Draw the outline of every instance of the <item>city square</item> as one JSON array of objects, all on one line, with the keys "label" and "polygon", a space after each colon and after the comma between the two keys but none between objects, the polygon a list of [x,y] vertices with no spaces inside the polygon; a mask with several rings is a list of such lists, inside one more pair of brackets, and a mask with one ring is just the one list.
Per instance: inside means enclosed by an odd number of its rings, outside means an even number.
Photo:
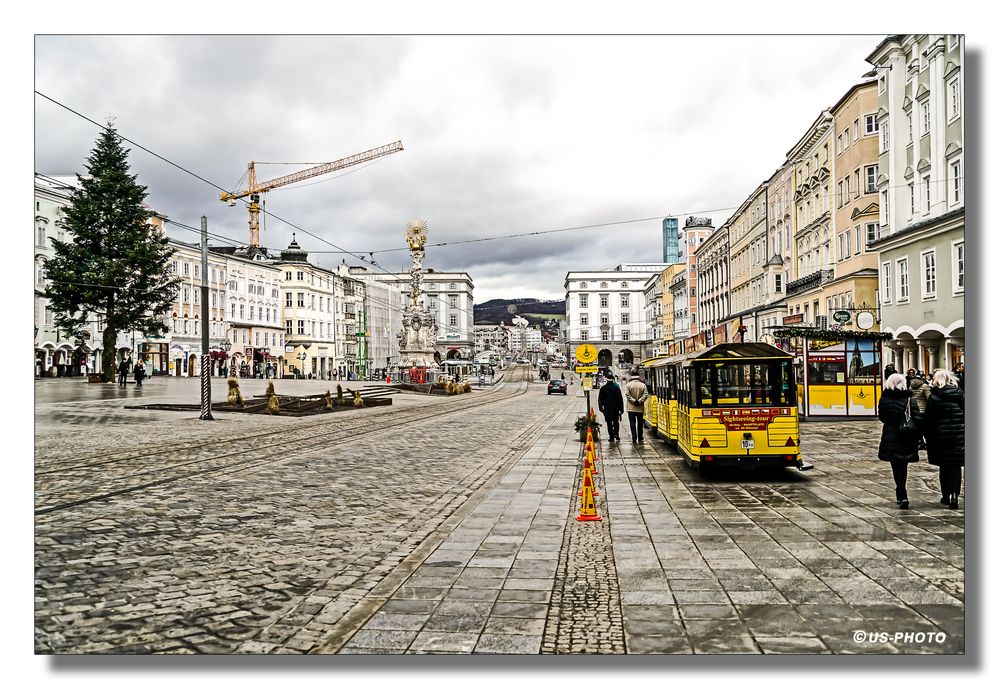
[{"label": "city square", "polygon": [[[585,403],[577,381],[568,397],[546,395],[541,383],[502,382],[464,396],[424,403],[417,395],[395,394],[392,405],[337,422],[220,414],[214,422],[198,422],[197,414],[129,409],[141,403],[170,402],[196,394],[196,381],[168,379],[113,392],[78,381],[37,382],[36,403],[47,418],[36,444],[36,651],[46,653],[953,653],[963,652],[964,510],[950,511],[936,501],[935,474],[921,462],[910,479],[911,510],[895,509],[886,467],[872,452],[878,421],[853,422],[847,435],[842,422],[803,424],[801,437],[814,470],[700,478],[667,446],[649,436],[643,445],[600,445],[599,523],[576,523],[579,443],[570,425]],[[323,381],[279,381],[278,386],[320,389]],[[920,644],[894,635],[925,633]],[[856,642],[856,632],[872,635],[875,641]]]}]

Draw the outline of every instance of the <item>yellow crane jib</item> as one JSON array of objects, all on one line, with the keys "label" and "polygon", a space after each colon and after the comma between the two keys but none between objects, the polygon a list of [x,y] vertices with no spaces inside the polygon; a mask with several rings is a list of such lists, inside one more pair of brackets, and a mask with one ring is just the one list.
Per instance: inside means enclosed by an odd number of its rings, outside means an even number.
[{"label": "yellow crane jib", "polygon": [[325,163],[264,182],[257,183],[254,160],[248,164],[248,184],[246,189],[236,192],[221,192],[220,200],[232,206],[239,198],[250,197],[248,205],[250,233],[250,245],[256,247],[260,245],[259,230],[260,194],[275,188],[287,185],[377,159],[404,150],[400,140],[392,143],[349,156],[335,161]]}]

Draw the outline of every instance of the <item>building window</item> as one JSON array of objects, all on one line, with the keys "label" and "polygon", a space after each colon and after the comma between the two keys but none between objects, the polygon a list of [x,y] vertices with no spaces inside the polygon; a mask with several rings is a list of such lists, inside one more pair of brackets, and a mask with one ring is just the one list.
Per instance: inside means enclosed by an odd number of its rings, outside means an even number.
[{"label": "building window", "polygon": [[297,327],[297,334],[302,335],[306,334],[305,333],[305,321],[303,320],[298,320]]},{"label": "building window", "polygon": [[[876,193],[876,185],[878,170],[878,165],[869,165],[864,167],[864,172],[866,183],[865,193]],[[858,185],[859,187],[859,180]]]},{"label": "building window", "polygon": [[887,127],[880,129],[881,134],[880,141],[880,152],[883,153],[888,152],[890,143],[889,138],[889,131]]},{"label": "building window", "polygon": [[449,304],[451,308],[456,308],[457,306],[457,297],[455,296],[449,296]]},{"label": "building window", "polygon": [[930,178],[928,175],[923,177],[923,182],[925,190],[925,212],[928,213],[930,212],[931,204],[931,193]]},{"label": "building window", "polygon": [[609,322],[609,317],[607,313],[601,313],[600,316],[600,324],[603,325],[607,325]]},{"label": "building window", "polygon": [[889,195],[887,190],[882,191],[882,202],[881,206],[883,210],[884,218],[884,222],[885,226],[890,226],[890,216],[889,199]]},{"label": "building window", "polygon": [[935,248],[921,253],[922,285],[923,289],[922,294],[923,299],[931,299],[936,297],[936,273]]},{"label": "building window", "polygon": [[285,307],[291,307],[293,304],[293,296],[291,292],[287,292],[286,294],[285,292]]},{"label": "building window", "polygon": [[285,280],[287,281],[291,281],[292,277],[292,272],[290,271],[286,271],[285,274]]},{"label": "building window", "polygon": [[630,314],[626,313],[622,313],[624,314],[621,314],[621,320],[622,324],[629,324],[630,322]]},{"label": "building window", "polygon": [[304,272],[302,271],[297,271],[297,280],[299,281],[303,281],[304,279]]},{"label": "building window", "polygon": [[456,326],[457,324],[457,315],[453,313],[449,315],[449,325],[452,326]]},{"label": "building window", "polygon": [[908,187],[910,199],[910,217],[915,214],[915,192],[914,183],[909,183]]},{"label": "building window", "polygon": [[899,303],[908,301],[909,296],[908,273],[907,258],[897,259],[898,298]]},{"label": "building window", "polygon": [[630,340],[630,331],[628,330],[623,330],[622,333],[621,339],[624,340]]},{"label": "building window", "polygon": [[883,262],[882,267],[881,283],[882,289],[882,303],[891,303],[891,266],[890,262]]},{"label": "building window", "polygon": [[948,83],[948,98],[947,102],[948,112],[948,122],[960,116],[961,105],[960,100],[960,77],[956,77]]},{"label": "building window", "polygon": [[961,199],[962,184],[961,171],[961,160],[956,160],[950,164],[952,199],[953,204],[959,203]]},{"label": "building window", "polygon": [[[867,242],[868,246],[877,241],[880,234],[880,228],[876,222],[870,222],[866,224],[867,230]],[[857,230],[859,233],[860,229],[858,226]]]},{"label": "building window", "polygon": [[244,320],[244,304],[240,304],[239,307],[239,316],[240,320]]},{"label": "building window", "polygon": [[588,340],[589,338],[588,334],[588,330],[581,330],[580,333],[580,339],[584,341]]},{"label": "building window", "polygon": [[953,243],[952,247],[953,270],[953,290],[955,294],[962,294],[964,291],[964,240]]},{"label": "building window", "polygon": [[304,294],[303,292],[298,292],[297,295],[297,306],[300,307],[304,307],[305,305]]},{"label": "building window", "polygon": [[586,289],[588,284],[588,283],[584,281],[579,283],[579,288],[582,289]]},{"label": "building window", "polygon": [[851,232],[848,228],[843,235],[845,235],[844,250],[844,256],[848,258],[851,254]]},{"label": "building window", "polygon": [[608,295],[600,295],[600,307],[603,308],[607,308],[608,306]]},{"label": "building window", "polygon": [[183,275],[187,277],[190,273],[190,267],[189,263],[185,262],[183,264]]},{"label": "building window", "polygon": [[624,307],[629,307],[629,295],[625,294],[621,294],[621,306]]},{"label": "building window", "polygon": [[930,133],[930,104],[928,99],[921,103],[921,135],[924,136]]},{"label": "building window", "polygon": [[875,114],[868,114],[864,116],[865,124],[865,136],[876,134],[879,130],[879,125]]},{"label": "building window", "polygon": [[583,313],[585,314],[580,314],[580,324],[583,325],[588,325],[588,314]]},{"label": "building window", "polygon": [[583,308],[587,308],[588,306],[588,295],[584,294],[580,294],[580,307]]},{"label": "building window", "polygon": [[610,339],[610,334],[608,330],[605,330],[601,332],[601,340],[604,341],[609,341]]},{"label": "building window", "polygon": [[775,277],[775,292],[780,293],[782,292],[782,274],[777,274],[773,277]]},{"label": "building window", "polygon": [[292,334],[293,323],[292,320],[286,320],[285,325],[285,334],[290,335]]}]

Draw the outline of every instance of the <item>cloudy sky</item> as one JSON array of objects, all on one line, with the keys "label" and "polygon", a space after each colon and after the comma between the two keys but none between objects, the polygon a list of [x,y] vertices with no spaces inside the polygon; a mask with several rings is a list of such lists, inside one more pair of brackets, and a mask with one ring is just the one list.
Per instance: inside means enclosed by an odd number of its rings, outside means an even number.
[{"label": "cloudy sky", "polygon": [[[865,59],[881,36],[775,37],[646,36],[481,37],[39,36],[35,40],[35,89],[101,122],[111,115],[121,134],[225,188],[233,188],[250,160],[313,163],[337,159],[400,139],[406,150],[371,164],[268,193],[266,209],[316,235],[297,238],[322,266],[359,260],[337,253],[331,243],[375,259],[385,270],[401,270],[406,258],[401,235],[409,218],[427,219],[432,243],[654,218],[650,220],[529,237],[429,248],[424,265],[440,270],[465,270],[474,278],[476,302],[498,297],[562,298],[566,271],[610,268],[620,262],[661,261],[661,215],[709,215],[720,225],[749,193],[784,161],[784,156],[824,107],[830,106],[870,68]],[[204,213],[211,231],[244,243],[248,235],[246,209],[226,207],[212,187],[135,148],[130,160],[154,207],[176,221],[196,226]],[[95,126],[35,96],[35,171],[55,175],[78,173],[98,134]],[[286,247],[294,229],[268,217],[262,244]],[[303,166],[264,166],[257,179],[272,178]],[[177,239],[197,241],[195,234],[175,229]]]}]

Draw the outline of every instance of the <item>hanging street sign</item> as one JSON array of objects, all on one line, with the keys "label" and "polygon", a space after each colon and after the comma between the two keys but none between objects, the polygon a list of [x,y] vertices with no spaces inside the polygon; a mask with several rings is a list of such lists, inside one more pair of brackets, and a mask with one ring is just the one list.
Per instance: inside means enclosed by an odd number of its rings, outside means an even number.
[{"label": "hanging street sign", "polygon": [[875,320],[873,314],[868,311],[862,311],[857,314],[856,322],[859,328],[863,330],[867,330],[873,327]]},{"label": "hanging street sign", "polygon": [[584,376],[582,380],[582,389],[587,392],[593,388],[593,379],[589,376]]},{"label": "hanging street sign", "polygon": [[849,311],[843,310],[839,310],[833,313],[833,319],[838,323],[843,324],[848,324],[851,320],[851,315]]},{"label": "hanging street sign", "polygon": [[575,372],[583,374],[586,373],[598,373],[598,366],[575,366]]}]

